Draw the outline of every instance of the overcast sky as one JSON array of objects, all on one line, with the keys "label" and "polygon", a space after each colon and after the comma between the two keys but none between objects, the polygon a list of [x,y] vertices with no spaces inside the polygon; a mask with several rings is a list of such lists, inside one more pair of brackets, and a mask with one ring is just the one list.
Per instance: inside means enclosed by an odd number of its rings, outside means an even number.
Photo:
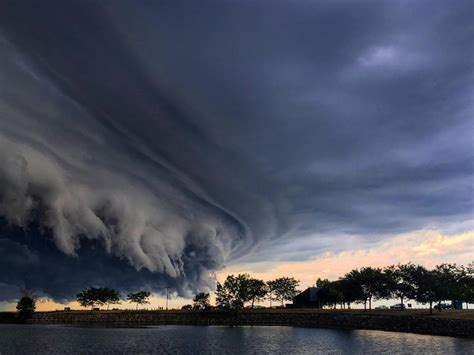
[{"label": "overcast sky", "polygon": [[[285,263],[309,261],[326,253],[339,253],[377,246],[398,235],[427,230],[452,235],[473,231],[474,116],[473,24],[474,7],[472,1],[173,1],[5,1],[0,6],[0,301],[17,297],[19,287],[28,287],[57,300],[67,300],[87,285],[109,286],[128,291],[148,287],[158,292],[169,285],[182,296],[213,286],[212,273],[229,265],[235,270],[250,263]],[[467,234],[466,245],[473,247],[473,234]]]}]

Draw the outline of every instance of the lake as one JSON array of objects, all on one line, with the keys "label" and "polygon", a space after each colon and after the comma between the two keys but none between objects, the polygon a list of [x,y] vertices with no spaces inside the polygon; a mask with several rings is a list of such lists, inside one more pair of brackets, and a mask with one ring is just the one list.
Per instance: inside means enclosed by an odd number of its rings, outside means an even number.
[{"label": "lake", "polygon": [[135,353],[200,354],[322,354],[393,353],[466,354],[474,354],[474,340],[457,338],[365,330],[344,330],[286,327],[248,326],[231,327],[225,326],[154,326],[138,328],[89,328],[61,325],[20,325],[0,324],[0,354],[10,354],[25,353],[29,354],[74,353],[88,354],[93,353]]}]

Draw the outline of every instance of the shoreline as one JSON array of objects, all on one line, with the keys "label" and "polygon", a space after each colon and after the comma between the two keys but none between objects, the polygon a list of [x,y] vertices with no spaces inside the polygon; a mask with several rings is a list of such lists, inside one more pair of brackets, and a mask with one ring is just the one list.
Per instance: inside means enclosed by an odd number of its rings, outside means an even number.
[{"label": "shoreline", "polygon": [[[470,338],[474,339],[474,319],[459,319],[443,315],[391,314],[387,312],[379,313],[373,312],[313,310],[300,309],[290,310],[271,310],[252,310],[226,311],[219,310],[201,311],[184,311],[180,310],[164,311],[64,311],[38,312],[26,323],[31,324],[61,324],[114,327],[162,325],[198,325],[207,326],[211,325],[238,326],[285,326],[342,329],[354,330],[358,329],[375,330],[443,336]],[[0,323],[16,323],[13,317],[14,313],[5,312],[0,320]]]}]

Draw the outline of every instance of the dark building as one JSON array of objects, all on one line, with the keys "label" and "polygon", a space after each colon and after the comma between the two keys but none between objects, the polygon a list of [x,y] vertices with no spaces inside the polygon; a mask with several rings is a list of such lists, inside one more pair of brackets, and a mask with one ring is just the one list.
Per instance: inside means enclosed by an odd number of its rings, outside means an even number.
[{"label": "dark building", "polygon": [[299,294],[293,298],[293,303],[292,308],[321,308],[321,307],[318,296],[318,292],[320,289],[316,287],[309,287],[304,291]]}]

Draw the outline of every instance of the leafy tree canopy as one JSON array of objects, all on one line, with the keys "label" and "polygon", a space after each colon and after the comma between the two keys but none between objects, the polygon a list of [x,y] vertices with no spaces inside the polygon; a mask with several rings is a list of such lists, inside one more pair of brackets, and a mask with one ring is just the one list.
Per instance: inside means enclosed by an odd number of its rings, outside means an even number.
[{"label": "leafy tree canopy", "polygon": [[194,298],[193,299],[194,304],[193,307],[195,309],[204,310],[209,308],[210,306],[210,295],[209,293],[201,292],[197,294],[196,294]]},{"label": "leafy tree canopy", "polygon": [[284,305],[284,301],[291,301],[296,295],[299,291],[296,290],[299,285],[299,281],[294,278],[290,277],[282,277],[271,281],[267,282],[269,292],[271,293],[271,297],[277,301],[281,302],[282,306]]},{"label": "leafy tree canopy", "polygon": [[136,308],[138,308],[138,305],[148,304],[149,302],[148,298],[150,297],[151,293],[147,291],[138,291],[140,292],[133,293],[129,293],[127,296],[127,300],[133,303],[136,303]]},{"label": "leafy tree canopy", "polygon": [[91,307],[104,305],[115,304],[119,304],[120,298],[118,292],[113,289],[109,288],[101,288],[89,287],[80,292],[77,296],[77,300],[80,305],[84,307]]},{"label": "leafy tree canopy", "polygon": [[16,307],[18,316],[20,319],[24,320],[28,319],[32,317],[35,311],[36,307],[36,298],[32,293],[28,293],[23,295],[18,302]]},{"label": "leafy tree canopy", "polygon": [[245,303],[251,300],[252,298],[249,288],[251,277],[247,274],[239,274],[236,276],[232,275],[228,275],[226,279],[223,284],[219,283],[217,284],[216,295],[216,300],[217,306],[221,308],[232,309],[239,309],[243,308]]}]

